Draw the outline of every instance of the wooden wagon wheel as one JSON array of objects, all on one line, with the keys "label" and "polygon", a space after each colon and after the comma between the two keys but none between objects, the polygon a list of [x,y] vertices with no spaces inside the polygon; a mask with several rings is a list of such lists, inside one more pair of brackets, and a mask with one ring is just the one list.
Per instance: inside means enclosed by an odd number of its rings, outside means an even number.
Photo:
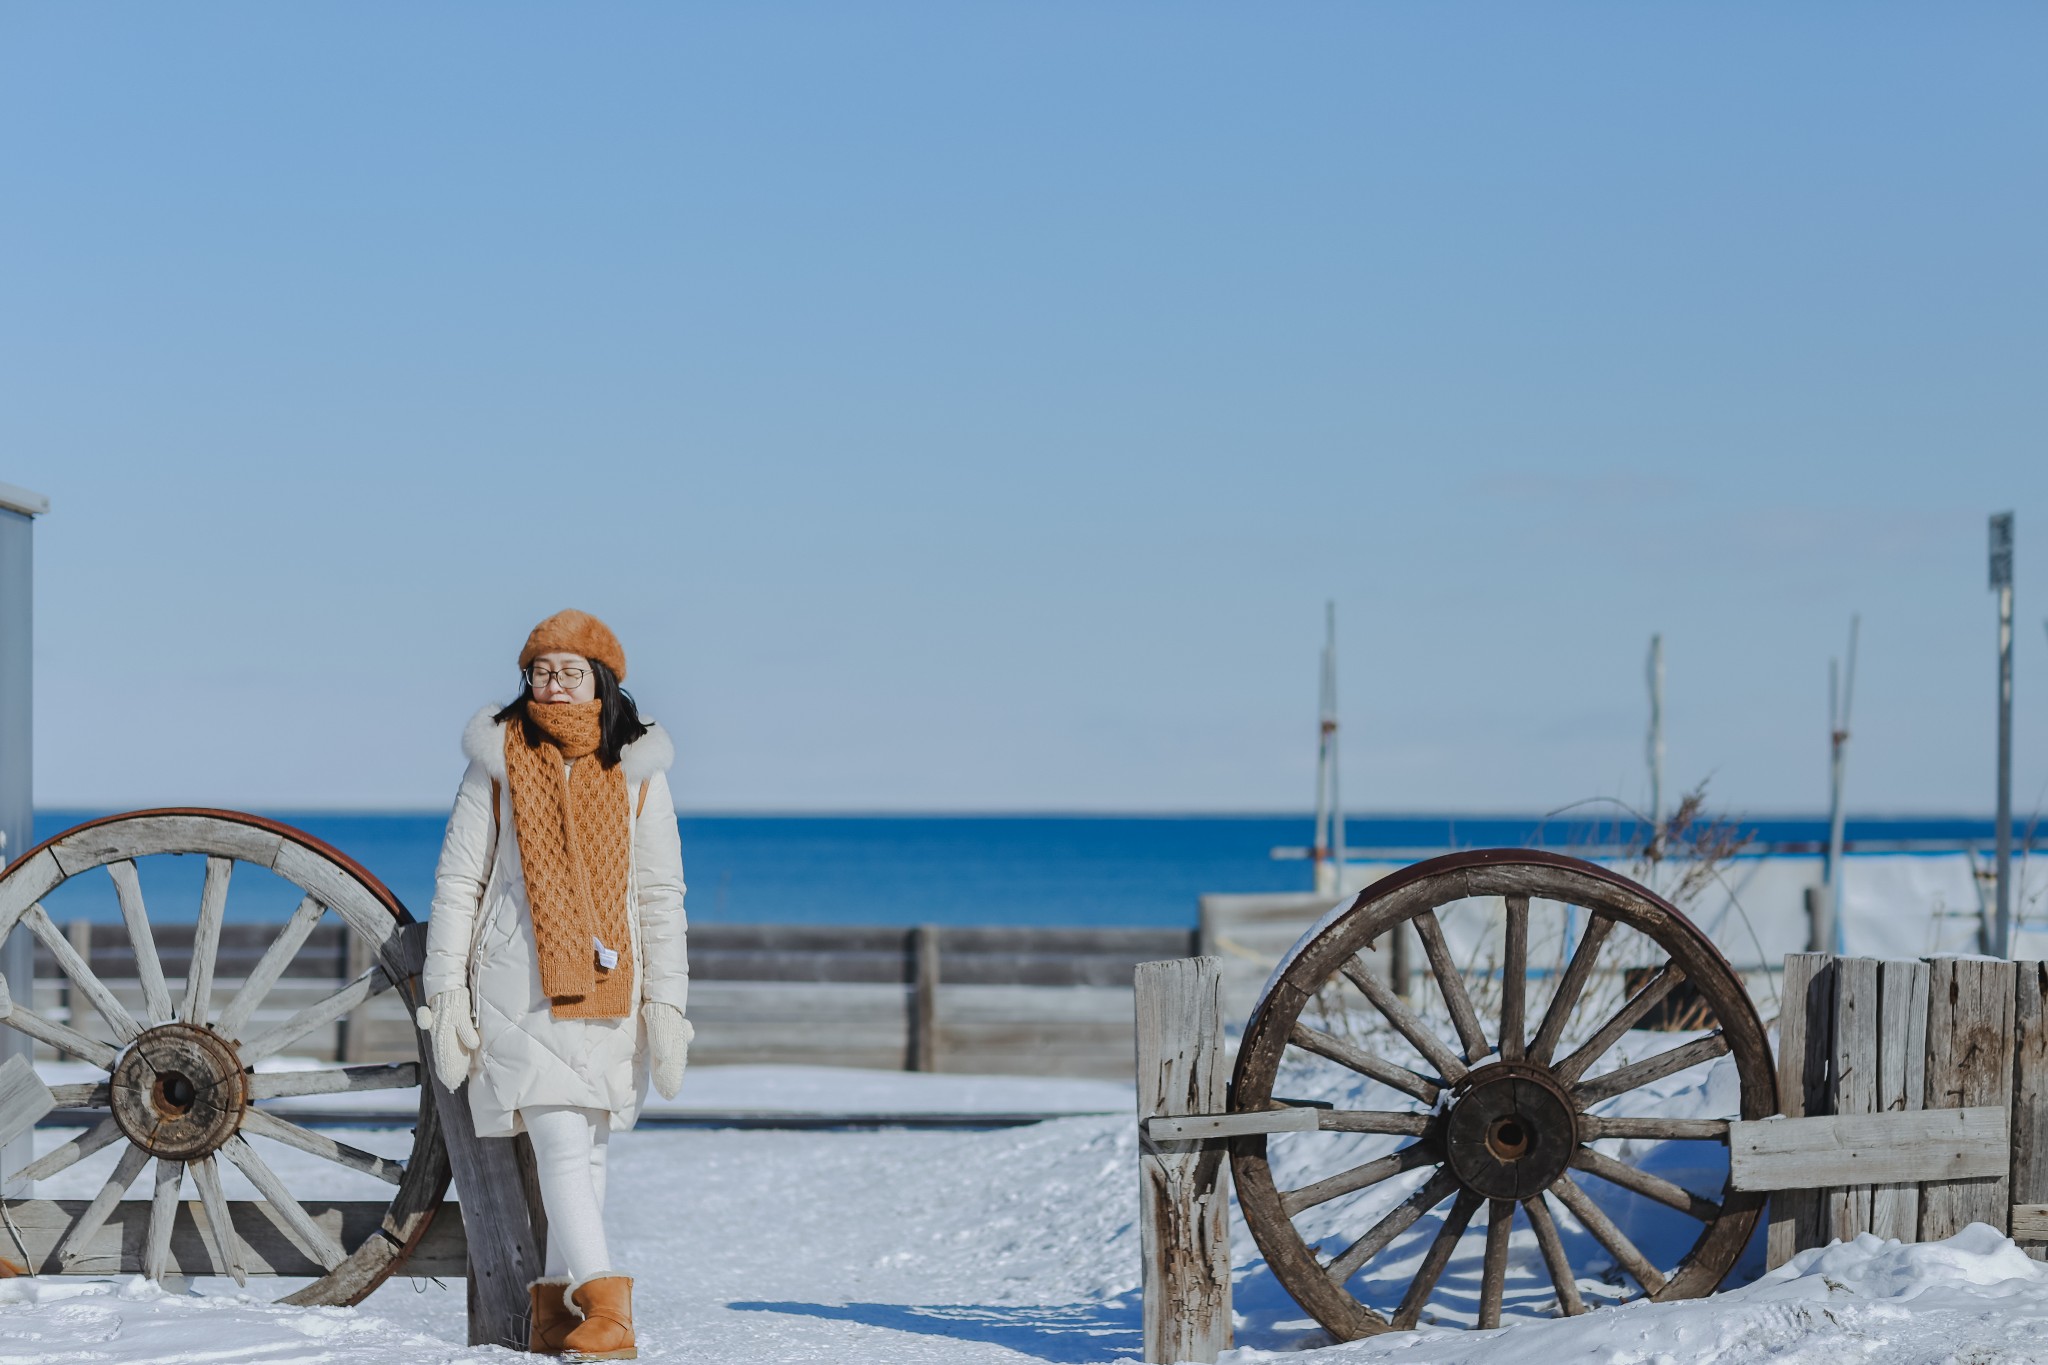
[{"label": "wooden wagon wheel", "polygon": [[[141,1270],[154,1280],[166,1272],[184,1179],[189,1175],[201,1201],[213,1271],[243,1282],[250,1269],[221,1180],[219,1159],[233,1163],[260,1192],[270,1222],[324,1273],[284,1302],[333,1305],[358,1303],[394,1271],[424,1235],[451,1179],[432,1092],[420,1087],[423,1062],[259,1072],[254,1067],[392,987],[415,1006],[424,929],[386,888],[353,860],[301,831],[252,815],[210,809],[161,809],[114,816],[77,826],[37,846],[0,876],[0,935],[28,931],[50,951],[77,1001],[90,1004],[113,1034],[111,1044],[41,1015],[0,988],[0,1022],[108,1071],[105,1082],[51,1087],[60,1107],[107,1111],[85,1134],[8,1175],[8,1181],[44,1179],[111,1145],[123,1148],[110,1179],[63,1233],[41,1270],[59,1272],[75,1263],[153,1157],[155,1176]],[[377,1156],[266,1112],[259,1100],[382,1089],[420,1089],[412,1150],[403,1161]],[[103,869],[112,880],[134,956],[142,1009],[133,1012],[92,969],[42,908],[41,900],[64,882]],[[214,971],[236,863],[261,866],[296,886],[304,896],[236,992],[217,999]],[[397,1187],[381,1219],[351,1218],[338,1237],[287,1190],[250,1138],[280,1143]],[[206,865],[189,970],[175,996],[157,953],[135,859],[157,854],[203,854]],[[371,966],[339,990],[279,1020],[259,1019],[258,1011],[324,916],[331,912],[374,948]]]},{"label": "wooden wagon wheel", "polygon": [[[1243,1035],[1230,1093],[1233,1113],[1286,1107],[1274,1089],[1336,1064],[1338,1107],[1317,1111],[1314,1129],[1233,1139],[1233,1168],[1242,1212],[1277,1280],[1337,1339],[1353,1339],[1430,1320],[1498,1326],[1509,1292],[1510,1246],[1518,1210],[1528,1226],[1513,1305],[1573,1315],[1587,1309],[1580,1281],[1606,1260],[1611,1282],[1660,1300],[1709,1294],[1731,1269],[1756,1225],[1765,1197],[1726,1187],[1725,1158],[1693,1144],[1726,1143],[1729,1118],[1760,1119],[1777,1111],[1773,1063],[1763,1027],[1738,976],[1703,933],[1669,903],[1623,876],[1578,859],[1527,850],[1482,850],[1428,860],[1377,882],[1306,937],[1277,968]],[[1739,1077],[1738,1113],[1673,1119],[1643,1112],[1640,1089],[1730,1055]],[[1608,1211],[1618,1201],[1650,1218],[1681,1218],[1701,1229],[1685,1255],[1666,1265],[1641,1250]],[[1385,951],[1396,933],[1418,937],[1436,987],[1408,1001],[1390,986]],[[1486,1211],[1478,1291],[1448,1302],[1442,1281],[1475,1214]],[[1722,1187],[1712,1198],[1644,1167],[1661,1150],[1720,1164]],[[1688,1040],[1630,1032],[1682,997]],[[1555,955],[1531,953],[1537,914],[1554,934]],[[1462,954],[1445,929],[1460,914]],[[1362,1086],[1372,1107],[1346,1107]],[[1402,1143],[1331,1135],[1388,1134]],[[1636,1057],[1615,1058],[1625,1038]]]}]

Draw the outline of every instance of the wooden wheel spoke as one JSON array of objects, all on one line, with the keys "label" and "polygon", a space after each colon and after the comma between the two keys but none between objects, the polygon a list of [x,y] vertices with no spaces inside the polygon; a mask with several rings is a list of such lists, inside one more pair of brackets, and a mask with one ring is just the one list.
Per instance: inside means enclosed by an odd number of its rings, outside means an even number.
[{"label": "wooden wheel spoke", "polygon": [[1608,1117],[1584,1114],[1577,1120],[1583,1140],[1591,1141],[1605,1138],[1663,1140],[1714,1140],[1725,1142],[1729,1139],[1730,1121],[1726,1119],[1682,1119],[1655,1117]]},{"label": "wooden wheel spoke", "polygon": [[1682,1212],[1701,1222],[1710,1222],[1722,1214],[1721,1206],[1670,1181],[1600,1153],[1582,1144],[1574,1153],[1571,1164],[1575,1167]]},{"label": "wooden wheel spoke", "polygon": [[205,879],[179,1016],[186,1024],[205,1025],[210,1009],[210,998],[227,892],[234,864],[233,858],[208,856]]},{"label": "wooden wheel spoke", "polygon": [[142,986],[146,1014],[152,1023],[170,1022],[175,1015],[143,899],[136,866],[131,859],[122,859],[105,865],[114,886],[136,961],[139,980]]},{"label": "wooden wheel spoke", "polygon": [[1548,1064],[1582,992],[1597,962],[1602,947],[1616,923],[1602,915],[1591,915],[1571,958],[1558,983],[1534,1038],[1527,1049],[1527,1059],[1539,1064]]},{"label": "wooden wheel spoke", "polygon": [[185,1167],[182,1162],[159,1159],[148,1224],[144,1266],[146,1279],[161,1282],[168,1268],[170,1242],[181,1192]]},{"label": "wooden wheel spoke", "polygon": [[1578,1289],[1575,1277],[1543,1195],[1539,1193],[1522,1201],[1524,1212],[1534,1231],[1549,1275],[1558,1293],[1560,1308],[1565,1316],[1582,1315],[1586,1310]]},{"label": "wooden wheel spoke", "polygon": [[1666,1279],[1647,1259],[1568,1174],[1563,1174],[1549,1188],[1585,1228],[1615,1259],[1618,1265],[1636,1279],[1648,1294],[1653,1296],[1664,1288]]},{"label": "wooden wheel spoke", "polygon": [[1441,1091],[1440,1086],[1414,1072],[1378,1057],[1349,1042],[1297,1021],[1290,1034],[1290,1042],[1408,1095],[1425,1104],[1434,1106]]},{"label": "wooden wheel spoke", "polygon": [[1570,1086],[1624,1034],[1638,1023],[1678,985],[1685,979],[1684,971],[1674,962],[1667,961],[1615,1014],[1605,1021],[1587,1042],[1555,1066],[1554,1075],[1559,1084]]},{"label": "wooden wheel spoke", "polygon": [[120,1043],[129,1042],[141,1032],[141,1027],[130,1013],[98,977],[62,931],[54,924],[41,904],[30,905],[20,921],[52,954],[59,968],[70,980],[74,989],[86,998],[107,1023]]},{"label": "wooden wheel spoke", "polygon": [[1333,1110],[1317,1111],[1317,1126],[1320,1131],[1360,1132],[1421,1137],[1428,1132],[1435,1116],[1427,1113],[1368,1110]]},{"label": "wooden wheel spoke", "polygon": [[333,1023],[392,984],[380,966],[372,966],[343,989],[302,1010],[240,1046],[238,1050],[245,1066],[277,1053],[308,1033]]},{"label": "wooden wheel spoke", "polygon": [[259,1006],[269,994],[323,916],[325,908],[315,897],[308,895],[302,900],[290,919],[268,946],[240,989],[224,1010],[217,1025],[217,1031],[231,1039],[238,1039]]},{"label": "wooden wheel spoke", "polygon": [[1282,1193],[1282,1207],[1289,1217],[1338,1197],[1372,1186],[1396,1175],[1427,1165],[1439,1164],[1442,1160],[1441,1153],[1431,1144],[1417,1142],[1391,1154],[1332,1175],[1295,1190]]},{"label": "wooden wheel spoke", "polygon": [[1725,1055],[1729,1050],[1729,1043],[1724,1033],[1718,1031],[1687,1044],[1599,1075],[1576,1086],[1573,1091],[1576,1100],[1585,1107],[1679,1072],[1705,1061]]},{"label": "wooden wheel spoke", "polygon": [[109,1082],[90,1083],[92,1082],[51,1086],[50,1091],[54,1108],[109,1108],[111,1104],[111,1087]]},{"label": "wooden wheel spoke", "polygon": [[1458,1185],[1457,1177],[1447,1168],[1438,1171],[1426,1184],[1384,1216],[1357,1241],[1335,1258],[1325,1269],[1331,1283],[1342,1286],[1369,1260],[1380,1252],[1424,1214],[1448,1197]]},{"label": "wooden wheel spoke", "polygon": [[1515,1202],[1510,1199],[1490,1199],[1488,1203],[1488,1222],[1484,1256],[1480,1306],[1477,1325],[1482,1329],[1497,1328],[1500,1324],[1510,1239]]},{"label": "wooden wheel spoke", "polygon": [[1384,983],[1358,955],[1353,955],[1342,964],[1340,971],[1438,1072],[1439,1077],[1445,1084],[1455,1084],[1468,1074],[1468,1067],[1441,1041],[1424,1021]]},{"label": "wooden wheel spoke", "polygon": [[123,1134],[111,1115],[80,1136],[70,1140],[24,1166],[6,1179],[9,1186],[24,1181],[31,1182],[49,1178],[123,1138]]},{"label": "wooden wheel spoke", "polygon": [[1423,910],[1412,921],[1422,942],[1434,976],[1465,1050],[1468,1061],[1475,1061],[1492,1050],[1464,984],[1462,976],[1446,942],[1440,922],[1434,910]]},{"label": "wooden wheel spoke", "polygon": [[229,1138],[220,1151],[244,1173],[283,1220],[287,1231],[302,1250],[329,1271],[347,1258],[347,1253],[333,1237],[320,1227],[290,1193],[284,1184],[238,1134]]},{"label": "wooden wheel spoke", "polygon": [[[68,1265],[77,1259],[94,1235],[105,1223],[117,1204],[151,1158],[143,1148],[130,1145],[121,1155],[112,1174],[87,1206],[72,1223],[52,1253],[52,1258],[60,1265]],[[75,1245],[80,1251],[71,1250]]]},{"label": "wooden wheel spoke", "polygon": [[404,1171],[403,1164],[338,1141],[252,1107],[244,1111],[240,1127],[241,1133],[260,1135],[308,1153],[375,1177],[395,1186],[401,1184]]},{"label": "wooden wheel spoke", "polygon": [[1499,1054],[1504,1061],[1521,1061],[1525,1053],[1526,1037],[1526,1019],[1527,953],[1529,918],[1529,897],[1525,895],[1510,895],[1505,898],[1505,936],[1502,969],[1502,993]]},{"label": "wooden wheel spoke", "polygon": [[0,1021],[30,1037],[89,1061],[110,1073],[121,1055],[117,1048],[65,1026],[44,1019],[29,1009],[13,1001],[4,979],[0,976]]},{"label": "wooden wheel spoke", "polygon": [[1418,1322],[1422,1311],[1482,1200],[1480,1195],[1462,1189],[1431,1243],[1406,1293],[1391,1320],[1391,1325],[1398,1330],[1412,1329]]},{"label": "wooden wheel spoke", "polygon": [[221,1185],[217,1156],[210,1155],[188,1165],[206,1217],[216,1273],[231,1275],[239,1285],[246,1286],[247,1272],[243,1257],[240,1236],[233,1226],[228,1205]]},{"label": "wooden wheel spoke", "polygon": [[341,1067],[255,1073],[248,1077],[249,1097],[254,1100],[334,1093],[355,1093],[379,1090],[416,1088],[421,1082],[419,1064],[414,1061]]}]

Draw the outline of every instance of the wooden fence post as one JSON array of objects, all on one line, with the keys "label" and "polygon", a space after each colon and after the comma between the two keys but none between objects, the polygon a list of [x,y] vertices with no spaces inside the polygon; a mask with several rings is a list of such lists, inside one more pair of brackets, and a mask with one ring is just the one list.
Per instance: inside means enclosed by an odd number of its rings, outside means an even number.
[{"label": "wooden fence post", "polygon": [[[1945,958],[1931,962],[1925,1094],[1926,1109],[1949,1109],[1990,1106],[2010,1109],[2014,1079],[2015,964],[2011,962]],[[1984,1222],[2003,1232],[2009,1230],[2012,1204],[2009,1175],[1926,1183],[1921,1194],[1918,1241],[1947,1239],[1971,1222]]]},{"label": "wooden fence post", "polygon": [[1220,958],[1206,957],[1139,964],[1135,973],[1138,1118],[1140,1123],[1140,1225],[1143,1255],[1143,1359],[1148,1362],[1212,1362],[1232,1344],[1228,1191],[1224,1178],[1226,1144],[1217,1140],[1153,1142],[1145,1126],[1153,1118],[1222,1113],[1226,1102]]},{"label": "wooden fence post", "polygon": [[[336,1051],[337,1059],[344,1063],[358,1063],[368,1060],[368,1024],[371,1006],[366,1002],[340,1019]],[[343,928],[345,950],[344,981],[352,981],[370,968],[374,959],[375,946],[352,929]]]},{"label": "wooden fence post", "polygon": [[[1816,1116],[1827,1112],[1829,1044],[1834,999],[1831,957],[1822,953],[1788,954],[1781,986],[1781,1009],[1778,1024],[1778,1085],[1781,1109],[1787,1117]],[[1775,1270],[1803,1247],[1822,1244],[1823,1195],[1816,1189],[1790,1189],[1773,1192],[1770,1200],[1766,1264]]]},{"label": "wooden fence post", "polygon": [[939,928],[934,925],[919,925],[911,930],[911,950],[913,973],[912,1017],[910,1023],[910,1071],[931,1072],[938,1070],[937,1019],[937,992],[940,974],[939,951]]}]

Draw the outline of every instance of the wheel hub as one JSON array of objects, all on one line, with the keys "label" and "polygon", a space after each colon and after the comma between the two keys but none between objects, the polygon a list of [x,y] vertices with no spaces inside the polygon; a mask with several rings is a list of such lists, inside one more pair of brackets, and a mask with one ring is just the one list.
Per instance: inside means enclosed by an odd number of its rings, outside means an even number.
[{"label": "wheel hub", "polygon": [[1446,1119],[1445,1136],[1449,1166],[1466,1188],[1487,1198],[1523,1199],[1542,1191],[1566,1171],[1578,1142],[1575,1111],[1568,1097],[1543,1068],[1513,1063],[1497,1063],[1472,1072]]},{"label": "wheel hub", "polygon": [[111,1111],[118,1127],[136,1146],[156,1157],[177,1161],[192,1161],[216,1151],[236,1132],[248,1102],[246,1076],[233,1046],[209,1029],[184,1023],[169,1023],[150,1028],[139,1035],[118,1063],[111,1077]]}]

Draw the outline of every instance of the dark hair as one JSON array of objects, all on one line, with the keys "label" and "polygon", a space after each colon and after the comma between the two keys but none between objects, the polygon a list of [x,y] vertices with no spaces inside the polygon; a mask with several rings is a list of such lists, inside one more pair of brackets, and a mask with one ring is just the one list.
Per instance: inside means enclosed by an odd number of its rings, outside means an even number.
[{"label": "dark hair", "polygon": [[[596,755],[604,768],[618,766],[624,748],[647,733],[650,727],[638,713],[636,704],[606,664],[593,659],[588,661],[596,683],[596,698],[600,703],[600,739]],[[538,747],[546,738],[539,726],[526,715],[526,704],[533,699],[530,684],[522,681],[520,694],[492,717],[500,724],[516,720],[521,726],[524,739],[529,747]]]}]

